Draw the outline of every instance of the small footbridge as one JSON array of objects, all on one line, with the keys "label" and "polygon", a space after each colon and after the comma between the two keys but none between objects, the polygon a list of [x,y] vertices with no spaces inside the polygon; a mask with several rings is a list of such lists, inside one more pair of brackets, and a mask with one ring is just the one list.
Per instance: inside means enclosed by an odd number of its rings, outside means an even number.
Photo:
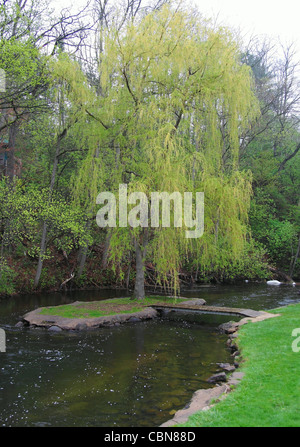
[{"label": "small footbridge", "polygon": [[252,309],[235,308],[227,307],[222,307],[202,305],[198,305],[185,303],[171,304],[164,304],[158,303],[160,304],[156,304],[149,306],[159,311],[176,311],[193,312],[207,314],[232,315],[237,316],[254,318],[262,316],[266,313],[265,312],[252,310]]}]

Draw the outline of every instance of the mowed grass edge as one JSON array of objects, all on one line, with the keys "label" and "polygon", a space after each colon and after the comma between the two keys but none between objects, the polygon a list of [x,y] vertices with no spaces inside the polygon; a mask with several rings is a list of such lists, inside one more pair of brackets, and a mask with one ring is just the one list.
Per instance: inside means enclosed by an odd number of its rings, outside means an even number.
[{"label": "mowed grass edge", "polygon": [[296,340],[292,335],[292,331],[296,328],[300,328],[300,304],[294,304],[271,311],[282,315],[260,322],[246,324],[239,329],[237,342],[243,359],[239,370],[244,372],[245,376],[235,390],[227,395],[225,399],[220,401],[209,410],[196,413],[190,417],[186,423],[181,425],[187,427],[300,427],[300,353],[292,351],[292,342]]}]

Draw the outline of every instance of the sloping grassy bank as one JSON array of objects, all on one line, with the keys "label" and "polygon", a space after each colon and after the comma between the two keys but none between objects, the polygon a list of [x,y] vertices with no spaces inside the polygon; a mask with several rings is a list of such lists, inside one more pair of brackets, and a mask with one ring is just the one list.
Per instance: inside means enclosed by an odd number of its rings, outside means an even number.
[{"label": "sloping grassy bank", "polygon": [[246,373],[240,385],[223,400],[207,411],[203,411],[192,415],[184,426],[189,427],[201,426],[206,427],[300,427],[300,352],[293,352],[291,343],[297,339],[291,335],[294,328],[300,328],[300,303],[271,311],[282,316],[259,322],[246,324],[238,330],[238,344],[243,360],[240,370]]}]

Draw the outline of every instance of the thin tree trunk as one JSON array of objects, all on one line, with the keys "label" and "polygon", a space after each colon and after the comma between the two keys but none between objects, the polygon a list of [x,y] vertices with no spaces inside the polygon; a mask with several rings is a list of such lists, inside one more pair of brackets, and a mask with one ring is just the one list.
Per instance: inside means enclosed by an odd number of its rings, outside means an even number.
[{"label": "thin tree trunk", "polygon": [[102,268],[106,268],[107,267],[108,253],[109,255],[110,242],[112,235],[112,231],[110,230],[109,229],[106,235],[104,246],[104,250],[102,256],[102,260],[101,262]]},{"label": "thin tree trunk", "polygon": [[2,273],[2,266],[4,259],[4,243],[5,229],[2,236],[1,248],[0,255],[0,279],[1,281]]},{"label": "thin tree trunk", "polygon": [[[81,246],[78,253],[77,262],[76,275],[78,279],[82,276],[84,269],[87,257],[89,246],[87,245],[85,246]],[[88,233],[91,225],[90,222],[87,222],[86,227],[86,232]]]},{"label": "thin tree trunk", "polygon": [[197,282],[198,280],[199,266],[198,264],[197,266],[196,273],[195,274],[194,281]]},{"label": "thin tree trunk", "polygon": [[43,263],[46,247],[47,229],[47,225],[46,221],[44,221],[40,248],[39,257],[36,273],[34,281],[34,288],[36,288],[38,286],[41,274],[42,273]]},{"label": "thin tree trunk", "polygon": [[133,295],[133,299],[143,300],[145,297],[145,269],[144,262],[146,253],[147,241],[148,243],[147,237],[147,233],[144,233],[142,241],[142,247],[137,240],[135,240],[136,262],[136,274],[135,285]]},{"label": "thin tree trunk", "polygon": [[144,267],[143,252],[138,242],[137,241],[135,245],[136,255],[136,274],[135,285],[134,289],[133,296],[134,299],[143,300],[145,297],[145,289],[144,285],[145,279]]},{"label": "thin tree trunk", "polygon": [[78,262],[77,275],[78,279],[81,277],[84,269],[88,251],[88,246],[80,247],[80,248],[78,256]]},{"label": "thin tree trunk", "polygon": [[130,277],[131,269],[131,265],[132,257],[131,252],[129,252],[128,267],[128,269],[126,273],[126,277],[125,282],[127,291],[129,288]]},{"label": "thin tree trunk", "polygon": [[[41,274],[42,272],[44,257],[46,249],[47,241],[47,221],[43,221],[43,228],[40,248],[39,257],[36,273],[34,281],[34,288],[37,288],[39,283]],[[54,188],[57,170],[60,150],[60,143],[66,134],[68,129],[64,129],[64,130],[59,136],[57,141],[56,150],[53,167],[51,176],[49,196],[48,198],[50,199]]]},{"label": "thin tree trunk", "polygon": [[300,251],[300,237],[299,235],[298,244],[297,251],[295,256],[292,268],[290,272],[290,275],[289,276],[293,277],[293,276],[295,269],[297,261],[299,257]]},{"label": "thin tree trunk", "polygon": [[[6,170],[3,172],[8,176],[9,182],[8,186],[10,190],[14,190],[15,186],[14,182],[15,172],[15,147],[16,139],[18,128],[17,122],[13,122],[9,127],[9,136],[7,156],[7,163]],[[1,259],[3,256],[4,250],[5,236],[6,230],[10,225],[10,217],[8,217],[5,222],[1,248]],[[11,246],[8,244],[8,248]]]},{"label": "thin tree trunk", "polygon": [[7,174],[9,178],[10,183],[12,183],[14,179],[15,170],[14,168],[15,156],[14,158],[15,150],[15,145],[17,130],[17,124],[16,122],[12,124],[11,124],[9,128],[9,138],[8,147],[9,149],[7,153],[8,158],[7,161]]}]

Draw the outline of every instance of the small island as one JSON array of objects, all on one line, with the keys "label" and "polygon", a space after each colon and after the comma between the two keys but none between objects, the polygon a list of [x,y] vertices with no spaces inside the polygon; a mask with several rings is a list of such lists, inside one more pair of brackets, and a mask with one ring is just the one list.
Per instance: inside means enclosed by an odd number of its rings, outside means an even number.
[{"label": "small island", "polygon": [[117,326],[123,323],[133,323],[156,318],[159,312],[151,307],[151,305],[182,303],[203,306],[206,300],[200,299],[190,299],[182,297],[169,297],[149,296],[142,300],[133,300],[129,297],[123,298],[88,302],[78,301],[68,304],[56,306],[38,308],[24,315],[20,324],[32,327],[42,327],[52,331],[71,330],[81,330],[94,329],[106,326]]}]

